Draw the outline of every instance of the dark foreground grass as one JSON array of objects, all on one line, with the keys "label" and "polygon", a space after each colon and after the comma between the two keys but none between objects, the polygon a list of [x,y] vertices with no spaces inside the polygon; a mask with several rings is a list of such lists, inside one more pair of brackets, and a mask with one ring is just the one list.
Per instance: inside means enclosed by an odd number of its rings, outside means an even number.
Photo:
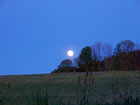
[{"label": "dark foreground grass", "polygon": [[[76,105],[79,98],[78,89],[77,91],[78,83],[78,79],[80,75],[81,86],[82,85],[83,86],[85,78],[85,73],[62,73],[60,74],[53,74],[45,75],[47,74],[41,75],[33,75],[13,76],[1,76],[0,79],[0,105],[48,105],[46,104],[39,104],[38,100],[39,101],[43,102],[44,99],[45,103],[48,99],[50,101],[46,103],[53,103],[50,105],[56,105],[56,103],[60,105],[60,102],[64,104],[68,103],[72,105],[74,104]],[[94,79],[94,84],[89,87],[90,88],[88,96],[92,97],[92,100],[104,103],[110,103],[113,101],[112,97],[116,94],[111,91],[117,91],[119,88],[119,92],[123,92],[127,90],[127,88],[129,88],[127,92],[129,92],[127,93],[135,98],[131,101],[137,101],[136,95],[137,96],[139,96],[140,92],[140,75],[138,71],[133,71],[125,72],[120,71],[114,72],[97,72],[93,73]],[[119,103],[115,105],[127,105],[125,104]],[[47,96],[46,94],[47,91]],[[128,99],[123,99],[126,100]]]}]

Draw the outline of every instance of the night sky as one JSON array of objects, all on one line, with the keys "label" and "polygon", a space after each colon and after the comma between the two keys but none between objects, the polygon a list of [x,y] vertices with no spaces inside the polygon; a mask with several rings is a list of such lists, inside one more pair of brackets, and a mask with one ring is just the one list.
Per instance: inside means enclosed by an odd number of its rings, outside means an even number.
[{"label": "night sky", "polygon": [[57,67],[62,60],[68,58],[66,54],[67,50],[72,49],[75,53],[76,58],[82,48],[88,45],[92,45],[96,42],[107,42],[112,43],[114,47],[118,42],[124,40],[129,39],[135,42],[140,42],[140,0],[0,0],[0,75],[28,74],[50,73],[53,69],[57,68]]}]

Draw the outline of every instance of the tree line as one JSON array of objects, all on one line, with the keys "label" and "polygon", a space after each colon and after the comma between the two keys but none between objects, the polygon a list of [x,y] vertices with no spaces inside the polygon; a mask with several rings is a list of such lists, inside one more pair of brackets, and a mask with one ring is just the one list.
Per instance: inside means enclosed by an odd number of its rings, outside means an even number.
[{"label": "tree line", "polygon": [[58,72],[84,72],[88,70],[91,71],[104,71],[121,70],[140,70],[140,44],[132,42],[131,40],[126,40],[118,43],[114,49],[113,50],[112,44],[108,43],[104,43],[98,42],[91,46],[87,46],[82,49],[78,57],[73,60],[67,59],[63,60],[58,67],[58,68],[53,71],[53,73]]}]

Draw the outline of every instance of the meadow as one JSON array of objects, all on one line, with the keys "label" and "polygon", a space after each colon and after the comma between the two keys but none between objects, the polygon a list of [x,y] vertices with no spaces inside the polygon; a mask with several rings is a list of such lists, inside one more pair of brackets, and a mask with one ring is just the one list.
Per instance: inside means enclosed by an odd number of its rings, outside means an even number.
[{"label": "meadow", "polygon": [[[77,95],[79,82],[79,78],[80,76],[80,80],[81,86],[84,86],[85,74],[86,73],[58,73],[54,74],[50,74],[32,75],[22,75],[4,76],[0,76],[0,105],[31,105],[34,96],[39,92],[42,96],[46,94],[46,91],[50,102],[54,100],[51,99],[57,99],[63,101],[63,103],[76,104],[77,102]],[[89,93],[90,95],[88,96],[92,96],[92,100],[99,101],[99,102],[103,101],[110,102],[112,101],[112,94],[113,86],[117,85],[119,92],[122,92],[127,91],[127,94],[132,94],[130,95],[134,97],[139,96],[140,92],[140,72],[138,71],[113,71],[109,72],[93,72],[92,74],[92,78],[94,78],[94,83],[91,83],[89,87],[90,89]]]}]

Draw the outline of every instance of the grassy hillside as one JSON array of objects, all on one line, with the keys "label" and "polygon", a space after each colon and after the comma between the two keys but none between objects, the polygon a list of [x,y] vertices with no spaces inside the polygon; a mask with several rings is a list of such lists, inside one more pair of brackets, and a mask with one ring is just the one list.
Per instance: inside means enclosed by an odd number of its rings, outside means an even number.
[{"label": "grassy hillside", "polygon": [[[82,83],[84,83],[85,73],[62,73],[58,74],[50,74],[34,75],[30,75],[10,76],[0,76],[0,100],[1,104],[0,105],[24,105],[28,105],[28,103],[34,94],[39,90],[43,93],[43,92],[47,90],[48,92],[49,97],[53,97],[57,95],[59,97],[64,101],[66,102],[70,101],[71,103],[75,103],[77,88],[78,81],[78,77],[81,76]],[[111,99],[112,91],[112,83],[116,83],[116,82],[118,79],[119,89],[127,88],[125,87],[128,86],[133,90],[132,94],[133,96],[138,95],[140,94],[140,73],[137,71],[121,72],[123,71],[114,71],[112,72],[94,72],[93,74],[95,81],[91,88],[92,92],[92,94],[95,100],[99,100],[100,101],[102,96],[107,94],[107,98],[105,99],[109,101]]]}]

